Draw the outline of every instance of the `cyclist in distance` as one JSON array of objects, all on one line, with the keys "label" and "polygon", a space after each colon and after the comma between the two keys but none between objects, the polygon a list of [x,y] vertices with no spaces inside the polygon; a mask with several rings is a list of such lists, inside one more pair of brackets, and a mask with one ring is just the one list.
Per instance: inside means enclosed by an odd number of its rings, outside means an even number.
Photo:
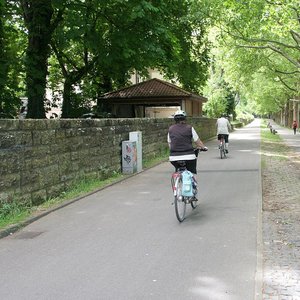
[{"label": "cyclist in distance", "polygon": [[176,171],[179,167],[178,161],[185,161],[187,169],[194,174],[197,174],[196,165],[197,162],[195,152],[194,153],[193,140],[197,147],[206,151],[207,149],[192,126],[186,123],[186,114],[184,110],[179,110],[175,112],[174,117],[175,124],[171,125],[168,132],[168,138],[167,136],[170,151],[169,162],[174,166]]},{"label": "cyclist in distance", "polygon": [[220,142],[222,134],[224,136],[225,144],[225,152],[228,153],[229,139],[229,131],[231,130],[231,126],[225,114],[221,114],[223,115],[221,117],[217,119],[216,125],[217,129],[217,134],[218,142],[219,140]]}]

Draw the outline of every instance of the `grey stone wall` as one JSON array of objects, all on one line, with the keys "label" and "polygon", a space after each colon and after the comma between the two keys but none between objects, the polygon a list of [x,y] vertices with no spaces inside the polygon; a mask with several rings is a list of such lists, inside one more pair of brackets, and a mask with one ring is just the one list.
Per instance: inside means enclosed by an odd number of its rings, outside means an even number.
[{"label": "grey stone wall", "polygon": [[[63,191],[75,180],[84,176],[104,178],[109,177],[114,171],[119,172],[121,168],[121,151],[122,141],[129,139],[129,131],[142,131],[143,153],[143,158],[151,158],[167,147],[166,137],[169,126],[174,122],[170,119],[146,119],[79,119],[23,120],[0,120],[0,204],[14,200],[22,201],[31,205],[39,204],[49,198],[57,195]],[[215,135],[215,120],[203,118],[190,118],[188,122],[193,125],[203,140],[207,139]]]}]

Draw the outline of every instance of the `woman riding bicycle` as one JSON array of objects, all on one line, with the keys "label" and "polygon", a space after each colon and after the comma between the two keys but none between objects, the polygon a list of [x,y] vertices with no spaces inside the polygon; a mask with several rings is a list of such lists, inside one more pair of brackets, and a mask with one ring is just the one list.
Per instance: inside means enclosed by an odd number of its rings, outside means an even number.
[{"label": "woman riding bicycle", "polygon": [[177,161],[185,161],[186,166],[188,170],[194,174],[197,174],[196,165],[196,156],[194,151],[193,142],[194,141],[197,147],[201,149],[207,150],[203,143],[200,139],[194,128],[186,123],[186,113],[182,110],[177,110],[174,115],[175,124],[171,125],[168,132],[168,141],[170,152],[169,160],[175,168],[176,172],[180,166]]},{"label": "woman riding bicycle", "polygon": [[[220,144],[223,135],[223,137],[225,141],[225,149],[226,153],[228,153],[229,141],[229,131],[231,131],[231,126],[227,118],[226,119],[226,114],[222,114],[222,116],[221,117],[217,119],[216,125],[217,129],[217,138]],[[219,146],[220,148],[220,145]]]}]

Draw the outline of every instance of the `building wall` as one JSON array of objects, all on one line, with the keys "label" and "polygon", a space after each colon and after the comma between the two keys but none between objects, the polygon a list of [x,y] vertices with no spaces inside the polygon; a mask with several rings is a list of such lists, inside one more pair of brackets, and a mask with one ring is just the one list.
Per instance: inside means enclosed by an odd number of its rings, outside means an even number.
[{"label": "building wall", "polygon": [[[159,154],[161,150],[167,147],[166,137],[169,126],[173,123],[172,119],[144,119],[82,119],[8,120],[0,119],[0,204],[14,200],[26,202],[33,204],[40,204],[48,198],[56,196],[63,191],[78,178],[87,176],[103,178],[109,177],[114,171],[121,172],[121,155],[122,141],[128,140],[130,131],[142,131],[143,158],[150,158]],[[195,127],[201,138],[205,140],[215,135],[215,120],[203,118],[189,118],[189,122]]]},{"label": "building wall", "polygon": [[142,77],[135,71],[131,74],[130,79],[130,80],[132,84],[136,84],[146,80],[155,78],[160,79],[162,80],[171,82],[171,81],[164,78],[163,74],[156,69],[150,69],[149,67],[148,72],[148,76],[146,77]]},{"label": "building wall", "polygon": [[172,106],[164,107],[161,106],[157,107],[146,107],[145,110],[145,117],[148,118],[169,118],[173,116],[176,111],[180,109],[180,106]]}]

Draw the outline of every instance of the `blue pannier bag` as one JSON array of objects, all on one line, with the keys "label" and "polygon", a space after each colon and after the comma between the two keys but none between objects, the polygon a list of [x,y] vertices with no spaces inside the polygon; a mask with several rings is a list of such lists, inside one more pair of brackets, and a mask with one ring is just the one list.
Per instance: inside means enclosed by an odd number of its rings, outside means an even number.
[{"label": "blue pannier bag", "polygon": [[182,172],[182,179],[183,183],[182,188],[182,195],[185,196],[189,197],[193,196],[193,188],[192,184],[193,178],[192,180],[193,174],[191,172],[186,170]]}]

